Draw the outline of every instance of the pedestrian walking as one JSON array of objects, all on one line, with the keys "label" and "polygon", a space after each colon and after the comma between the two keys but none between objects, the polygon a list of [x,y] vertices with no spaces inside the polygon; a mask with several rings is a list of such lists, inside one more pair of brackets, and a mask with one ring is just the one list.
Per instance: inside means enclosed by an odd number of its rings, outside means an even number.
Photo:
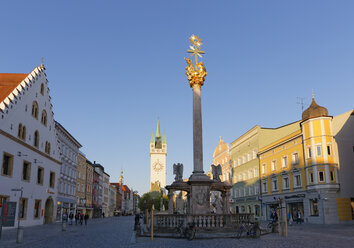
[{"label": "pedestrian walking", "polygon": [[80,213],[79,218],[80,225],[82,225],[83,224],[84,214],[82,213]]},{"label": "pedestrian walking", "polygon": [[293,220],[291,212],[288,213],[288,219],[290,227],[291,226],[293,222]]},{"label": "pedestrian walking", "polygon": [[75,224],[77,225],[79,218],[79,213],[76,213],[75,216]]},{"label": "pedestrian walking", "polygon": [[134,230],[135,232],[137,229],[137,227],[139,223],[140,215],[139,213],[136,213],[135,217],[135,221]]},{"label": "pedestrian walking", "polygon": [[301,220],[302,215],[301,217],[301,212],[302,211],[298,210],[297,215],[297,224],[302,224],[302,218]]},{"label": "pedestrian walking", "polygon": [[74,217],[72,212],[70,212],[69,217],[69,225],[72,225],[72,222]]},{"label": "pedestrian walking", "polygon": [[104,219],[105,217],[105,213],[103,211],[102,216]]},{"label": "pedestrian walking", "polygon": [[87,211],[84,216],[85,224],[86,225],[87,225],[87,221],[89,217],[89,214],[88,216]]}]

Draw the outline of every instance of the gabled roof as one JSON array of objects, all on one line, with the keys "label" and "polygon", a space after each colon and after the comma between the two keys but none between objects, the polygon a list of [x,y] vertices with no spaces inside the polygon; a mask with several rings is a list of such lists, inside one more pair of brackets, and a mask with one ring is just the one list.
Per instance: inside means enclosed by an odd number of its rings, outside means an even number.
[{"label": "gabled roof", "polygon": [[0,73],[0,102],[1,102],[6,99],[17,86],[30,74],[27,73]]}]

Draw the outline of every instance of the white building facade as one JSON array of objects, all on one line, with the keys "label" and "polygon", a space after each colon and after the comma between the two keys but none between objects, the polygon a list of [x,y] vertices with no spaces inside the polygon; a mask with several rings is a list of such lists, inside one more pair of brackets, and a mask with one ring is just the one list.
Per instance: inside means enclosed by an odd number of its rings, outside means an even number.
[{"label": "white building facade", "polygon": [[76,208],[76,201],[75,197],[76,191],[77,161],[79,150],[82,146],[59,122],[55,122],[55,129],[57,130],[58,140],[58,145],[60,153],[62,164],[60,172],[60,176],[58,188],[59,193],[58,198],[58,205],[56,217],[57,221],[61,221],[61,217],[64,213],[69,215],[71,211],[74,215]]},{"label": "white building facade", "polygon": [[[0,201],[15,202],[17,203],[16,209],[15,226],[17,226],[17,221],[20,217],[20,226],[30,226],[54,222],[57,205],[57,187],[61,164],[59,154],[55,129],[54,116],[51,103],[50,92],[44,66],[41,65],[28,74],[20,74],[0,73],[0,155],[1,162],[0,185]],[[22,190],[22,198],[20,198],[21,192],[14,189]]]}]

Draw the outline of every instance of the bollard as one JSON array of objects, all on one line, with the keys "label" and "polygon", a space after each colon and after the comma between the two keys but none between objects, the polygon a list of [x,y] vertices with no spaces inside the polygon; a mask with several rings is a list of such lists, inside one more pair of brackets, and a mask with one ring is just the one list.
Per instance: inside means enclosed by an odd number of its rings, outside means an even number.
[{"label": "bollard", "polygon": [[62,231],[66,231],[66,228],[67,226],[65,221],[63,221],[62,224]]},{"label": "bollard", "polygon": [[21,226],[19,226],[17,232],[17,238],[16,242],[18,243],[22,243],[23,241],[23,227]]}]

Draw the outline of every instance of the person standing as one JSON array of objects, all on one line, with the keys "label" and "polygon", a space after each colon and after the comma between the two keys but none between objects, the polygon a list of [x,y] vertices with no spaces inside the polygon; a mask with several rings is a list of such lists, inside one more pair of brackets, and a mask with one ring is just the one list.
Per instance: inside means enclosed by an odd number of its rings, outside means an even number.
[{"label": "person standing", "polygon": [[69,217],[69,225],[72,225],[73,217],[74,217],[72,212],[70,212]]},{"label": "person standing", "polygon": [[302,215],[301,217],[301,212],[302,211],[298,210],[297,215],[297,224],[301,224],[302,222],[302,218],[301,220]]},{"label": "person standing", "polygon": [[75,216],[75,224],[77,225],[79,217],[79,213],[76,213]]},{"label": "person standing", "polygon": [[88,216],[87,211],[84,216],[85,224],[86,225],[87,225],[87,221],[89,217],[89,214]]},{"label": "person standing", "polygon": [[79,220],[81,226],[83,223],[84,214],[82,213],[80,213]]}]

